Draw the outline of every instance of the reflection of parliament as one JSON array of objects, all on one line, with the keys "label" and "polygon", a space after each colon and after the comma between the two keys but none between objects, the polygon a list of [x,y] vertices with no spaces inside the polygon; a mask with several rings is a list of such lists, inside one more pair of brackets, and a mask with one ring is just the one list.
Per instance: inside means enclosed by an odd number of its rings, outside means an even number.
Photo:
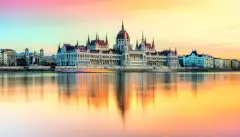
[{"label": "reflection of parliament", "polygon": [[89,35],[86,45],[79,45],[78,42],[75,46],[68,44],[64,44],[61,48],[59,44],[57,54],[57,58],[56,62],[57,66],[75,66],[80,68],[109,67],[118,67],[122,66],[127,67],[163,67],[165,66],[173,68],[179,67],[177,50],[170,50],[172,49],[161,51],[156,51],[154,39],[153,39],[152,43],[147,43],[146,37],[142,33],[142,37],[140,43],[137,40],[135,48],[130,43],[130,38],[127,32],[124,27],[124,25],[122,22],[122,27],[118,34],[117,33],[116,43],[113,47],[113,49],[109,49],[108,37],[104,40],[100,40],[98,33],[95,40],[90,40]]}]

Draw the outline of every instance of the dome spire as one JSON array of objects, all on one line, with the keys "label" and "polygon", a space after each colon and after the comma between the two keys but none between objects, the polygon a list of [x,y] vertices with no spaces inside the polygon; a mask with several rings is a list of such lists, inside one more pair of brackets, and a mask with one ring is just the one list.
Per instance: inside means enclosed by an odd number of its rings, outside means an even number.
[{"label": "dome spire", "polygon": [[124,30],[124,23],[122,19],[122,30]]}]

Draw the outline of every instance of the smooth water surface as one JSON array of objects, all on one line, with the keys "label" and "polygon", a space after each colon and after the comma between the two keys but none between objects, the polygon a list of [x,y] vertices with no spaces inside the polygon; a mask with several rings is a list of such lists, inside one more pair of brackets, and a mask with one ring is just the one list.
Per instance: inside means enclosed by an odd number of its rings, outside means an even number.
[{"label": "smooth water surface", "polygon": [[166,137],[176,136],[180,136],[184,137],[189,136],[214,136],[218,137],[224,136],[228,137],[235,136],[240,136],[240,73],[103,73],[89,74],[85,73],[81,74],[29,73],[0,73],[0,137],[108,137],[141,137],[162,136]]}]

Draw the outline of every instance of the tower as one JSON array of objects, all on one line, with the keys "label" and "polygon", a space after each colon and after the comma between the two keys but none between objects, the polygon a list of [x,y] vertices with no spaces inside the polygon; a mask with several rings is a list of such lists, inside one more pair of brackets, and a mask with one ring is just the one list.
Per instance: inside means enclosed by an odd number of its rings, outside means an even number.
[{"label": "tower", "polygon": [[99,36],[97,32],[96,34],[96,42],[100,41],[99,40]]},{"label": "tower", "polygon": [[106,37],[105,44],[108,45],[108,37],[106,33]]},{"label": "tower", "polygon": [[44,50],[42,48],[40,51],[39,61],[39,65],[43,65],[44,59]]},{"label": "tower", "polygon": [[139,49],[138,44],[138,39],[137,37],[136,44],[135,50],[138,50]]},{"label": "tower", "polygon": [[86,45],[86,46],[90,45],[90,36],[88,34],[88,39]]},{"label": "tower", "polygon": [[152,50],[155,50],[155,42],[153,37],[152,46]]},{"label": "tower", "polygon": [[124,66],[128,65],[128,62],[129,50],[133,49],[132,48],[130,44],[130,38],[126,30],[125,29],[123,21],[122,20],[122,24],[121,29],[118,34],[116,40],[116,46],[115,50],[116,49],[118,53],[122,54],[121,63],[122,66]]},{"label": "tower", "polygon": [[29,50],[27,47],[25,50],[25,65],[29,66],[30,65],[30,61]]}]

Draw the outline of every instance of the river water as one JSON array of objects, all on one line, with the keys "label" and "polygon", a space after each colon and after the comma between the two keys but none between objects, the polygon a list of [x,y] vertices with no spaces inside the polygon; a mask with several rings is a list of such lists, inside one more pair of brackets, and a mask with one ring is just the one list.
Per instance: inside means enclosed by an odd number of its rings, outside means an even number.
[{"label": "river water", "polygon": [[209,136],[223,137],[240,136],[240,73],[235,72],[233,73],[90,73],[75,74],[57,73],[26,73],[0,73],[0,137],[109,137],[158,137],[164,137]]}]

